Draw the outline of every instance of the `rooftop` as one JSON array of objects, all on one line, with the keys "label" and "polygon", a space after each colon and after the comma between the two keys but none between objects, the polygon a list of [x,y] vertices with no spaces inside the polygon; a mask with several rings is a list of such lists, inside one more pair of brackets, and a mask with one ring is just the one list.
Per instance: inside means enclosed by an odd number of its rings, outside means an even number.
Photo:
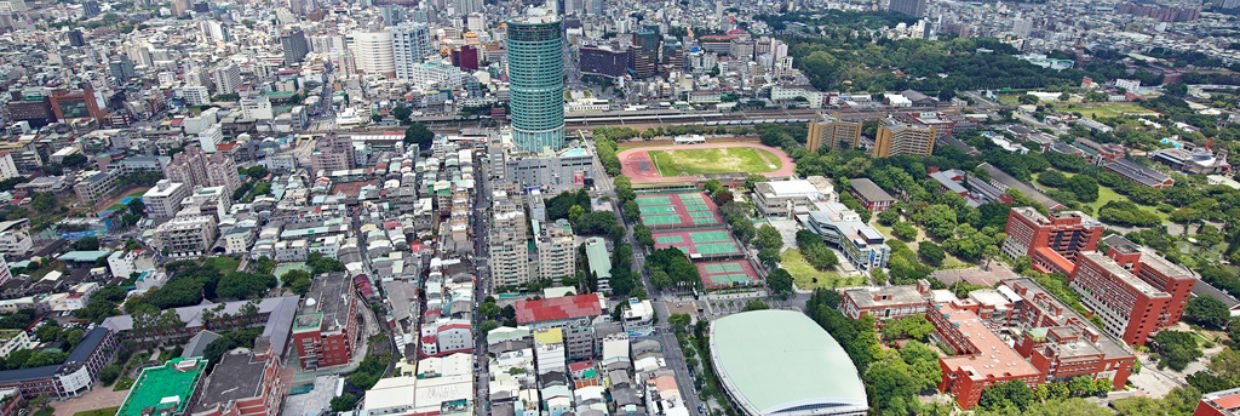
[{"label": "rooftop", "polygon": [[783,310],[760,310],[726,316],[713,322],[710,329],[711,359],[724,386],[748,414],[763,415],[794,411],[864,412],[868,409],[866,392],[854,365],[837,341],[807,316],[798,312]]},{"label": "rooftop", "polygon": [[865,178],[856,178],[848,180],[850,185],[864,200],[872,202],[879,201],[890,201],[895,199],[892,196],[882,189],[876,184],[870,180]]},{"label": "rooftop", "polygon": [[881,288],[875,287],[871,287],[848,290],[844,291],[844,296],[853,300],[859,307],[864,308],[886,305],[902,305],[927,302],[926,296],[917,290],[916,285],[899,285]]},{"label": "rooftop", "polygon": [[239,400],[258,396],[261,393],[266,360],[256,360],[250,350],[243,348],[237,348],[224,355],[215,367],[206,381],[199,399],[193,408],[194,413],[209,411],[217,406],[223,407],[229,403]]},{"label": "rooftop", "polygon": [[352,282],[343,272],[318,276],[313,279],[312,286],[305,301],[299,309],[294,326],[294,331],[315,330],[332,331],[344,326],[349,318],[349,303],[353,296]]},{"label": "rooftop", "polygon": [[557,321],[598,316],[603,313],[603,300],[597,294],[583,294],[573,296],[535,300],[522,300],[515,303],[517,322],[522,325],[531,323]]},{"label": "rooftop", "polygon": [[1150,297],[1171,297],[1168,293],[1158,289],[1134,275],[1128,270],[1114,260],[1096,251],[1084,252],[1079,254],[1083,258],[1095,264],[1116,278],[1122,281],[1128,286]]},{"label": "rooftop", "polygon": [[142,416],[153,414],[173,413],[178,414],[184,413],[198,385],[208,361],[200,359],[188,359],[174,358],[161,366],[145,368],[132,388],[118,411],[116,416]]},{"label": "rooftop", "polygon": [[972,380],[983,380],[1004,377],[1017,377],[1036,376],[1041,374],[1016,351],[995,334],[984,324],[983,320],[971,311],[963,309],[956,309],[950,302],[935,305],[978,353],[959,355],[941,358],[941,363],[951,371],[964,370]]}]

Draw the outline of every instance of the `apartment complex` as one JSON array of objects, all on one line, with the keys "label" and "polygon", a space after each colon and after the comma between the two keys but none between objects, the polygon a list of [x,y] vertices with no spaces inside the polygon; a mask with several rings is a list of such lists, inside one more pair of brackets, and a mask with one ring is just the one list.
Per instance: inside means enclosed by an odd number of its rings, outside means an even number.
[{"label": "apartment complex", "polygon": [[1079,252],[1096,250],[1103,231],[1103,225],[1082,212],[1076,211],[1059,212],[1048,217],[1031,207],[1016,207],[1011,210],[1005,230],[1007,236],[1002,245],[1002,253],[1013,258],[1028,256],[1034,268],[1042,273],[1070,273]]},{"label": "apartment complex", "polygon": [[347,364],[352,358],[358,331],[357,313],[358,303],[351,280],[343,272],[316,277],[293,322],[292,337],[302,368],[311,369],[330,367]]},{"label": "apartment complex", "polygon": [[313,172],[328,172],[352,169],[355,165],[355,153],[352,141],[348,136],[332,135],[316,140],[311,162]]},{"label": "apartment complex", "polygon": [[153,245],[168,257],[195,257],[207,254],[216,241],[217,234],[216,221],[214,217],[205,215],[176,216],[170,220],[159,225],[154,231]]},{"label": "apartment complex", "polygon": [[922,156],[932,155],[938,132],[939,127],[935,125],[915,125],[902,122],[892,119],[888,119],[878,127],[873,152],[874,157],[886,157],[903,155]]},{"label": "apartment complex", "polygon": [[542,228],[537,244],[539,275],[542,280],[557,281],[562,278],[575,276],[576,264],[577,245],[571,226],[566,219],[558,219],[553,224],[539,224]]},{"label": "apartment complex", "polygon": [[142,201],[146,208],[148,215],[152,218],[166,218],[174,216],[180,208],[183,200],[190,195],[190,188],[184,184],[163,179],[157,182],[155,186],[143,194]]},{"label": "apartment complex", "polygon": [[529,248],[524,209],[503,191],[498,191],[493,202],[492,220],[490,232],[489,248],[492,272],[492,284],[494,288],[511,287],[527,284],[530,280],[529,259]]},{"label": "apartment complex", "polygon": [[811,151],[817,151],[825,147],[833,151],[837,150],[856,149],[860,148],[860,140],[862,128],[862,123],[858,122],[844,121],[829,115],[824,115],[820,121],[813,121],[808,124],[808,132],[806,140],[806,148]]},{"label": "apartment complex", "polygon": [[516,320],[519,325],[527,326],[534,331],[544,331],[550,329],[558,329],[562,331],[568,360],[590,359],[594,354],[594,337],[592,321],[605,312],[606,300],[600,294],[582,294],[580,295],[534,300],[522,300],[515,303]]},{"label": "apartment complex", "polygon": [[164,167],[165,178],[170,181],[184,184],[191,189],[219,186],[224,187],[230,194],[240,187],[241,181],[235,163],[231,157],[221,153],[208,155],[201,148],[191,147],[173,156],[172,160]]}]

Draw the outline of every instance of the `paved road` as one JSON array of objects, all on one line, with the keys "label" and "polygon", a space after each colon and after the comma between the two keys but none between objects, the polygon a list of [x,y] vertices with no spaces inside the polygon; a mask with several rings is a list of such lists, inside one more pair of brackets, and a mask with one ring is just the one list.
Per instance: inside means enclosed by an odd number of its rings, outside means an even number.
[{"label": "paved road", "polygon": [[[474,263],[476,267],[475,292],[475,302],[480,302],[490,295],[491,278],[488,266],[488,237],[489,211],[491,199],[489,163],[481,163],[476,165],[479,169],[475,176],[476,180],[473,222],[474,230]],[[477,399],[474,405],[478,416],[484,416],[490,414],[489,391],[489,362],[487,354],[486,334],[478,329],[475,340],[476,386]],[[475,328],[480,328],[481,323],[478,316],[474,314]]]}]

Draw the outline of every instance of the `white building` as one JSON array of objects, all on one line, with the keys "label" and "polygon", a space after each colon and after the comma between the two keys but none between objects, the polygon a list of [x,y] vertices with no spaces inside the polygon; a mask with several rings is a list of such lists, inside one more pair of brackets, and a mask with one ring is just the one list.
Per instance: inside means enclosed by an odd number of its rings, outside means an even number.
[{"label": "white building", "polygon": [[357,70],[368,74],[387,74],[395,72],[392,33],[385,30],[371,32],[367,31],[353,32],[351,46]]},{"label": "white building", "polygon": [[815,204],[819,202],[838,202],[838,196],[834,190],[833,184],[826,178],[819,176],[813,176],[803,180],[797,180],[762,182],[755,185],[753,195],[753,201],[756,208],[765,216],[790,217],[798,213],[805,213],[815,209]]},{"label": "white building", "polygon": [[211,103],[210,94],[209,89],[205,86],[197,85],[195,86],[186,86],[179,89],[177,93],[184,101],[185,104],[191,106],[196,106],[207,105]]},{"label": "white building", "polygon": [[20,176],[20,174],[16,166],[13,158],[11,154],[7,152],[0,154],[0,180],[5,180]]},{"label": "white building", "polygon": [[154,231],[153,246],[172,257],[185,257],[205,255],[215,242],[217,231],[215,218],[211,216],[198,215],[175,217],[169,221],[159,225]]},{"label": "white building", "polygon": [[235,64],[228,64],[215,69],[212,74],[212,79],[216,88],[217,94],[229,94],[236,93],[241,85],[240,68]]},{"label": "white building", "polygon": [[392,52],[397,79],[409,81],[413,78],[413,66],[424,62],[425,58],[432,53],[431,37],[427,25],[423,23],[411,22],[406,22],[389,28],[392,32]]},{"label": "white building", "polygon": [[223,141],[224,137],[221,127],[217,124],[210,127],[198,134],[198,140],[203,152],[210,153],[215,153],[217,150],[217,145]]},{"label": "white building", "polygon": [[189,187],[184,184],[165,179],[158,181],[156,185],[143,194],[143,202],[146,208],[148,215],[152,218],[166,218],[173,217],[180,210],[182,202],[190,193]]},{"label": "white building", "polygon": [[28,219],[22,219],[18,220],[0,222],[0,253],[9,258],[23,258],[33,249],[33,241],[29,233],[29,226]]},{"label": "white building", "polygon": [[453,89],[458,88],[462,85],[463,79],[463,75],[459,68],[447,64],[434,62],[414,64],[409,68],[408,80],[417,86],[424,89]]},{"label": "white building", "polygon": [[266,95],[258,95],[242,97],[240,101],[240,106],[243,120],[274,120],[274,114],[270,100]]}]

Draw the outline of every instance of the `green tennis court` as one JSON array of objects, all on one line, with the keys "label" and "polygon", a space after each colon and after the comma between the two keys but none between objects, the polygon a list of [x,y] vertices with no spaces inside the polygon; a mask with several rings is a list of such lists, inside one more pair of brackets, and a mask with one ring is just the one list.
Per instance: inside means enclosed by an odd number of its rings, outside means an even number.
[{"label": "green tennis court", "polygon": [[636,203],[641,207],[663,205],[671,205],[670,197],[666,196],[656,195],[654,196],[643,196],[636,198]]},{"label": "green tennis court", "polygon": [[715,218],[714,213],[709,211],[692,211],[687,214],[692,218]]},{"label": "green tennis court", "polygon": [[735,244],[730,242],[722,242],[720,243],[708,243],[696,244],[695,247],[699,254],[704,256],[737,253],[740,251]]},{"label": "green tennis court", "polygon": [[648,226],[659,226],[676,225],[682,223],[681,218],[677,215],[674,214],[670,215],[645,215],[641,216],[641,222]]},{"label": "green tennis court", "polygon": [[745,285],[750,284],[753,279],[749,275],[742,273],[730,273],[728,274],[713,274],[709,276],[710,283],[714,286],[726,286]]},{"label": "green tennis court", "polygon": [[698,226],[715,225],[720,222],[716,219],[712,217],[710,218],[693,218],[693,223]]},{"label": "green tennis court", "polygon": [[650,206],[639,207],[642,215],[647,215],[676,214],[675,207],[670,205],[652,205]]},{"label": "green tennis court", "polygon": [[684,241],[681,235],[663,235],[655,238],[655,242],[662,244],[670,244],[683,243]]},{"label": "green tennis court", "polygon": [[704,266],[705,270],[710,274],[725,273],[740,273],[744,271],[744,268],[740,265],[736,263],[711,263]]},{"label": "green tennis court", "polygon": [[694,243],[704,243],[726,241],[731,241],[731,237],[727,231],[704,231],[700,232],[693,232],[688,235]]}]

